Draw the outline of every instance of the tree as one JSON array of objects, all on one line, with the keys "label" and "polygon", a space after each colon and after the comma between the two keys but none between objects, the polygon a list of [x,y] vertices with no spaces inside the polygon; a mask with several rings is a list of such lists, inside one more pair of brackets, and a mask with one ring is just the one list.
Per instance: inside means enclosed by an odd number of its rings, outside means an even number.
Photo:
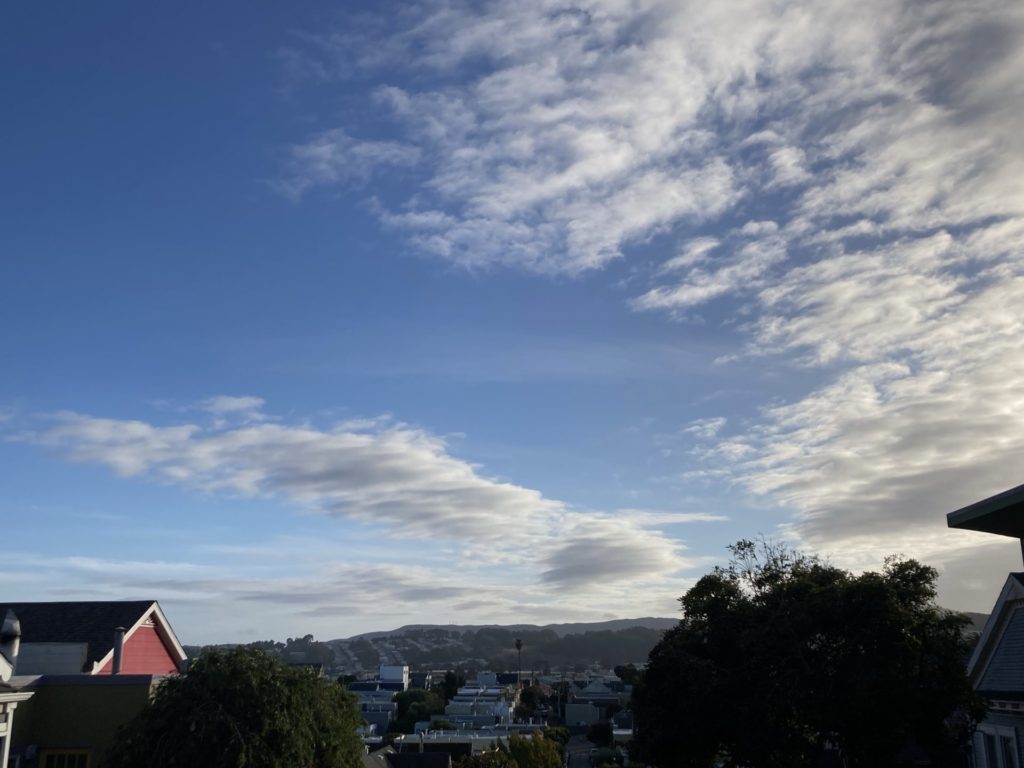
[{"label": "tree", "polygon": [[911,745],[936,759],[964,745],[983,709],[965,674],[969,642],[962,633],[967,617],[940,609],[935,603],[936,570],[910,559],[888,558],[882,571],[854,575],[816,558],[771,543],[743,541],[731,546],[732,562],[703,577],[681,599],[684,617],[651,652],[648,665],[634,693],[638,746],[645,760],[663,766],[709,766],[717,757],[726,766],[794,768],[813,765],[828,744],[840,748],[849,768],[901,765],[901,754]]},{"label": "tree", "polygon": [[546,738],[554,742],[563,748],[567,745],[571,735],[569,729],[563,726],[549,726],[544,728],[540,731]]},{"label": "tree", "polygon": [[454,763],[455,768],[519,768],[518,764],[508,751],[499,743],[498,749],[463,757]]},{"label": "tree", "polygon": [[465,685],[466,679],[463,674],[450,670],[445,672],[443,680],[439,685],[441,694],[445,702],[450,701],[457,693],[459,688]]},{"label": "tree", "polygon": [[618,665],[614,667],[614,672],[616,676],[620,678],[625,685],[633,686],[641,675],[633,663],[626,665]]},{"label": "tree", "polygon": [[539,733],[528,737],[511,736],[508,743],[509,750],[519,768],[560,768],[562,763],[561,750],[555,742],[549,740]]},{"label": "tree", "polygon": [[463,758],[456,763],[456,768],[561,768],[562,762],[561,751],[558,745],[538,734],[528,737],[511,736],[506,744],[499,740],[495,750]]},{"label": "tree", "polygon": [[419,689],[408,689],[410,690],[397,692],[394,699],[397,704],[396,720],[394,729],[402,733],[411,734],[417,722],[430,720],[432,714],[440,714],[444,709],[444,703],[436,692]]},{"label": "tree", "polygon": [[532,712],[537,706],[541,704],[544,697],[543,689],[540,686],[532,685],[523,688],[520,694],[519,699],[521,704],[526,707]]},{"label": "tree", "polygon": [[230,650],[209,652],[192,661],[186,674],[167,678],[157,688],[150,704],[121,730],[104,763],[104,768],[269,768],[286,765],[314,768],[354,768],[361,765],[362,745],[355,731],[362,722],[353,698],[339,684],[324,679],[305,669],[292,669],[260,649],[241,647]]}]

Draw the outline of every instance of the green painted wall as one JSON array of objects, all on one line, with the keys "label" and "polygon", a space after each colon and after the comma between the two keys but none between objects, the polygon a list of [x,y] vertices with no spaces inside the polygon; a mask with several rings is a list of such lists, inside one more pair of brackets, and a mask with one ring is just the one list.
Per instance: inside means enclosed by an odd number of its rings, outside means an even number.
[{"label": "green painted wall", "polygon": [[40,749],[79,748],[93,750],[90,765],[96,765],[112,742],[118,727],[136,715],[149,700],[153,683],[150,676],[132,676],[134,680],[126,678],[110,685],[108,677],[99,684],[45,684],[25,688],[36,693],[31,699],[19,705],[15,715],[12,742],[13,751],[18,751],[29,745],[35,745]]}]

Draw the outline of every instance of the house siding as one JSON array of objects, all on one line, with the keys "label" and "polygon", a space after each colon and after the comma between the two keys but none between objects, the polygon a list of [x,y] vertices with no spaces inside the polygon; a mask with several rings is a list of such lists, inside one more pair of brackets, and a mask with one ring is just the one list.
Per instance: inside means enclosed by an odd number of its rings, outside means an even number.
[{"label": "house siding", "polygon": [[18,707],[13,729],[12,754],[21,754],[31,744],[39,750],[54,749],[84,749],[90,751],[94,765],[113,742],[117,729],[141,711],[149,701],[155,680],[152,676],[112,676],[104,678],[82,675],[68,676],[44,676],[28,688],[36,695]]},{"label": "house siding", "polygon": [[991,658],[979,686],[980,691],[1001,691],[1024,692],[1024,611],[1019,605],[1014,610]]},{"label": "house siding", "polygon": [[[121,674],[137,674],[160,675],[171,674],[178,671],[177,663],[153,626],[140,626],[125,642],[122,654]],[[112,661],[108,661],[97,674],[112,674]]]}]

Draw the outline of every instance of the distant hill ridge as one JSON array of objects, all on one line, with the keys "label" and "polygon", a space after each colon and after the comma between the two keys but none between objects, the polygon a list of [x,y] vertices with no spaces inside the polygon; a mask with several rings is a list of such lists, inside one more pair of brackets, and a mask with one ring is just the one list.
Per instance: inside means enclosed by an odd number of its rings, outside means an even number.
[{"label": "distant hill ridge", "polygon": [[588,632],[615,631],[636,627],[658,630],[667,630],[678,624],[679,618],[647,617],[630,619],[618,619],[596,622],[563,623],[542,625],[526,624],[486,624],[468,625],[446,624],[418,624],[404,625],[396,629],[364,633],[326,642],[349,641],[361,639],[368,640],[400,636],[414,631],[443,630],[463,633],[474,632],[484,629],[501,629],[512,632],[536,632],[550,630],[560,637]]}]

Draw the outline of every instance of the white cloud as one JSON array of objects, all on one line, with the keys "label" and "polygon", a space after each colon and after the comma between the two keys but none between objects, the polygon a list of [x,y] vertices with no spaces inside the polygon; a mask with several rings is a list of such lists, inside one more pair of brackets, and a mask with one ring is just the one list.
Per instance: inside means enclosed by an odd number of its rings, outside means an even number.
[{"label": "white cloud", "polygon": [[726,424],[728,420],[724,417],[711,417],[713,418],[698,419],[689,424],[683,431],[690,434],[696,435],[697,437],[706,439],[715,437],[722,429]]},{"label": "white cloud", "polygon": [[711,522],[723,522],[728,521],[729,517],[725,515],[701,512],[675,512],[656,510],[626,508],[616,510],[614,517],[620,520],[624,520],[639,526],[656,528],[663,525]]},{"label": "white cloud", "polygon": [[653,577],[659,578],[682,568],[686,562],[680,560],[676,552],[677,546],[663,536],[637,526],[626,520],[592,516],[587,519],[577,521],[565,530],[564,542],[558,544],[543,561],[545,568],[541,578],[544,582],[574,587],[594,585],[618,585],[625,581],[631,583]]},{"label": "white cloud", "polygon": [[665,261],[658,270],[660,274],[667,273],[691,267],[696,264],[707,261],[709,254],[721,244],[717,238],[711,237],[697,237],[685,243],[680,253],[676,256]]},{"label": "white cloud", "polygon": [[[387,419],[349,419],[330,428],[265,421],[256,423],[161,426],[135,420],[106,419],[75,413],[60,413],[46,429],[22,433],[21,439],[65,453],[72,461],[106,466],[120,475],[141,478],[205,493],[280,500],[334,519],[354,521],[386,535],[399,546],[426,539],[465,553],[460,580],[479,570],[492,592],[516,572],[537,598],[557,602],[569,595],[583,607],[596,589],[607,600],[625,598],[632,582],[664,582],[689,564],[678,555],[680,544],[654,528],[662,524],[717,519],[698,515],[640,513],[629,510],[612,514],[575,510],[532,489],[488,477],[475,466],[452,455],[443,439],[422,430]],[[193,576],[173,565],[124,563],[107,571],[112,582],[125,581],[138,590],[144,577],[186,594],[226,594],[236,588],[245,600],[265,593],[281,600],[298,600],[286,579],[276,586],[269,577],[245,577],[237,588],[224,573]],[[308,577],[294,588],[307,602],[327,604],[326,594],[337,587],[325,583],[319,592],[308,585],[324,581],[322,576]],[[615,583],[588,584],[583,575],[586,550],[593,566],[616,576]],[[218,398],[213,404],[226,413],[263,403],[259,398]],[[102,570],[90,558],[73,557],[64,566],[91,572]],[[221,554],[249,555],[268,563],[266,554],[221,547]],[[314,556],[316,547],[301,543],[302,561]],[[356,536],[351,525],[338,528]],[[359,577],[360,589],[367,589],[365,578]],[[440,583],[435,573],[426,582]]]},{"label": "white cloud", "polygon": [[523,3],[428,3],[396,34],[318,47],[328,57],[347,56],[365,75],[400,53],[424,76],[401,88],[386,82],[377,95],[405,140],[421,149],[426,175],[411,194],[381,207],[382,222],[402,229],[421,249],[467,266],[509,265],[535,271],[574,273],[603,266],[659,235],[680,241],[633,302],[636,309],[675,313],[715,301],[742,304],[747,351],[784,373],[790,364],[816,369],[813,388],[798,382],[786,404],[766,406],[754,427],[706,435],[710,465],[693,471],[730,477],[796,511],[793,533],[814,544],[874,542],[879,553],[905,542],[929,553],[940,551],[923,541],[943,525],[942,512],[1020,481],[1024,356],[1020,345],[1024,224],[1024,6],[1005,0],[915,2],[806,0],[782,5],[742,0],[718,3],[597,0],[581,3],[534,0]]},{"label": "white cloud", "polygon": [[[320,640],[413,623],[440,623],[453,619],[469,623],[510,623],[510,615],[520,622],[593,621],[615,616],[672,615],[676,609],[673,600],[692,580],[666,577],[662,572],[637,568],[645,553],[629,548],[644,543],[631,527],[599,522],[582,543],[593,558],[608,559],[616,568],[614,578],[581,578],[577,569],[545,581],[540,574],[547,560],[531,558],[529,548],[522,548],[522,567],[496,567],[471,546],[464,547],[432,562],[428,557],[412,562],[392,540],[378,552],[363,552],[341,542],[298,538],[272,539],[245,547],[201,545],[190,552],[198,557],[212,550],[215,562],[106,560],[94,557],[41,555],[29,551],[11,556],[12,583],[17,583],[21,599],[159,599],[185,643],[244,641],[314,633]],[[679,564],[670,558],[661,564],[674,571]],[[622,537],[621,547],[612,546],[612,539]],[[662,553],[661,541],[653,540],[658,554]],[[239,610],[225,611],[224,605],[235,605]],[[338,551],[348,552],[339,562]]]},{"label": "white cloud", "polygon": [[105,464],[123,476],[139,475],[208,492],[226,492],[250,497],[277,496],[326,513],[392,525],[406,535],[449,536],[512,541],[541,532],[546,517],[564,506],[532,490],[481,476],[473,466],[449,455],[444,441],[424,431],[399,424],[380,425],[370,422],[322,430],[310,426],[261,423],[205,430],[195,425],[157,426],[138,421],[113,420],[65,412],[56,426],[34,437],[39,444],[66,450],[74,461]]},{"label": "white cloud", "polygon": [[253,396],[223,396],[208,397],[202,404],[202,408],[211,413],[218,415],[240,413],[259,412],[265,403],[264,399]]},{"label": "white cloud", "polygon": [[419,148],[398,142],[355,139],[342,129],[335,128],[323,132],[291,148],[288,160],[288,173],[275,184],[281,192],[292,198],[300,198],[308,188],[342,182],[365,181],[378,166],[412,166],[420,159]]},{"label": "white cloud", "polygon": [[683,282],[673,285],[654,288],[633,301],[633,307],[642,310],[662,309],[668,310],[693,307],[723,296],[731,295],[739,291],[747,291],[761,284],[773,266],[785,260],[787,253],[782,238],[768,237],[762,240],[738,244],[735,251],[719,260],[720,264],[716,270],[694,267],[689,270]]},{"label": "white cloud", "polygon": [[772,173],[772,178],[769,186],[782,187],[805,183],[812,179],[812,175],[806,168],[806,160],[804,152],[798,148],[788,146],[779,148],[771,152],[769,156],[769,163]]}]

